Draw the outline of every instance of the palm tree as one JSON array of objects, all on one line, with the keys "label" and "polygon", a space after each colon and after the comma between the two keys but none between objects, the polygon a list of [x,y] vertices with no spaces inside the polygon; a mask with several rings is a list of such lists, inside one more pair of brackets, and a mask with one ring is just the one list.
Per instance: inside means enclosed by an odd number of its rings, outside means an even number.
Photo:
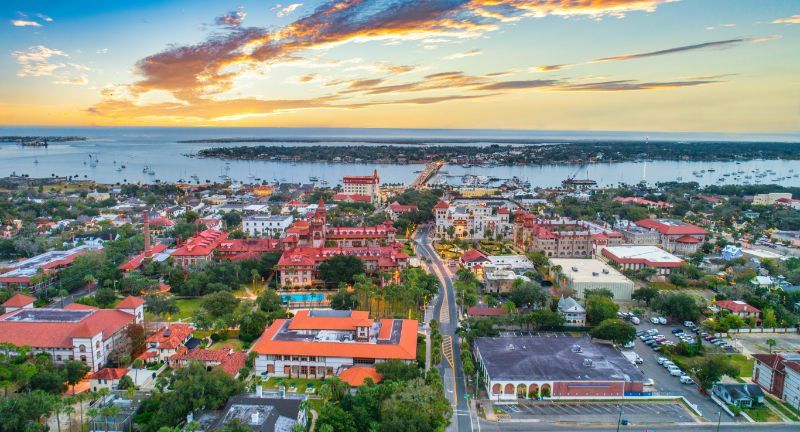
[{"label": "palm tree", "polygon": [[506,314],[510,315],[515,313],[517,309],[516,305],[512,302],[511,301],[507,301],[502,304],[502,308],[505,312]]},{"label": "palm tree", "polygon": [[771,355],[773,347],[777,345],[777,343],[775,339],[770,338],[765,341],[766,344],[769,348],[769,352]]},{"label": "palm tree", "polygon": [[99,414],[99,410],[96,408],[91,408],[87,409],[86,414],[88,418],[88,422],[90,423],[90,428],[89,428],[91,431],[91,424],[94,420]]}]

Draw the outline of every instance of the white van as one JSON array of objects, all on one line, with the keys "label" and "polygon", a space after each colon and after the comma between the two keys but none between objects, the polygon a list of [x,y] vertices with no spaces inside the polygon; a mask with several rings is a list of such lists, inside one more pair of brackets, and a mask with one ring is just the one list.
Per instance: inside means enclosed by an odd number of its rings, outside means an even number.
[{"label": "white van", "polygon": [[675,367],[676,368],[669,369],[670,374],[673,376],[680,376],[684,374],[679,368]]}]

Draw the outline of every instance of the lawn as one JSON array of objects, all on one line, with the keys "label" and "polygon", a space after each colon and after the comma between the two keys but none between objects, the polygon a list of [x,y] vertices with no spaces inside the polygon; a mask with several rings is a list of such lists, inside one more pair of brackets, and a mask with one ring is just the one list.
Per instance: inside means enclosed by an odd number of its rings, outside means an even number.
[{"label": "lawn", "polygon": [[744,378],[752,376],[754,361],[752,358],[748,358],[741,354],[729,354],[729,359],[733,361],[739,368],[739,376]]},{"label": "lawn", "polygon": [[226,345],[232,346],[235,350],[240,351],[243,349],[244,342],[239,339],[231,338],[226,340],[217,342],[210,346],[209,349],[222,349]]},{"label": "lawn", "polygon": [[744,410],[745,413],[757,422],[777,422],[781,421],[780,417],[770,410],[766,405],[763,404],[758,406]]},{"label": "lawn", "polygon": [[787,402],[780,400],[775,397],[771,395],[767,395],[767,399],[772,406],[777,409],[792,421],[800,421],[800,411],[792,406]]},{"label": "lawn", "polygon": [[176,320],[190,318],[194,316],[194,312],[200,305],[202,299],[196,298],[188,298],[184,299],[176,299],[176,304],[180,310],[169,318],[173,319],[171,320]]}]

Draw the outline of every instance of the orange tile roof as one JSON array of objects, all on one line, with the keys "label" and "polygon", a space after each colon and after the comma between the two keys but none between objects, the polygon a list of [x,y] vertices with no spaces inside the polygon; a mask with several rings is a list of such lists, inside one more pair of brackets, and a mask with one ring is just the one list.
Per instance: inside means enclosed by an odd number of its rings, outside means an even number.
[{"label": "orange tile roof", "polygon": [[290,322],[289,329],[292,330],[348,330],[355,331],[358,326],[372,326],[373,320],[369,319],[369,311],[351,311],[351,317],[329,317],[311,316],[309,310],[299,310],[295,315]]},{"label": "orange tile roof", "polygon": [[393,319],[382,319],[381,321],[381,325],[377,339],[382,340],[390,339],[391,337],[394,321]]},{"label": "orange tile roof", "polygon": [[121,378],[127,374],[128,369],[122,368],[103,368],[91,375],[91,379],[98,380],[117,380]]},{"label": "orange tile roof", "polygon": [[144,304],[145,300],[141,298],[132,296],[127,296],[115,306],[115,309],[134,309]]},{"label": "orange tile roof", "polygon": [[78,303],[72,303],[64,307],[64,309],[71,310],[98,310],[99,308],[94,306],[86,305]]},{"label": "orange tile roof", "polygon": [[[73,338],[85,338],[94,337],[102,332],[105,340],[135,320],[133,315],[117,310],[100,309],[93,311],[85,318],[77,322],[20,322],[0,320],[0,342],[6,342],[18,346],[47,347],[73,347]],[[15,311],[2,317],[8,317],[22,311]]]},{"label": "orange tile roof", "polygon": [[175,323],[168,326],[163,327],[157,332],[146,339],[147,344],[153,343],[157,344],[156,348],[161,350],[166,349],[176,349],[181,346],[186,339],[192,334],[194,329],[191,325],[183,323]]},{"label": "orange tile roof", "polygon": [[363,366],[353,366],[342,371],[339,375],[339,379],[349,384],[354,387],[357,387],[363,384],[366,378],[371,378],[374,383],[378,383],[382,380],[382,376],[375,367]]},{"label": "orange tile roof", "polygon": [[21,294],[16,294],[10,298],[4,303],[1,305],[4,307],[22,307],[35,302],[37,298]]},{"label": "orange tile roof", "polygon": [[281,319],[275,321],[252,347],[251,351],[265,355],[292,355],[384,359],[391,359],[414,360],[416,356],[417,330],[418,324],[416,320],[402,320],[402,325],[399,343],[395,344],[351,343],[329,342],[276,340],[272,339],[287,320]]}]

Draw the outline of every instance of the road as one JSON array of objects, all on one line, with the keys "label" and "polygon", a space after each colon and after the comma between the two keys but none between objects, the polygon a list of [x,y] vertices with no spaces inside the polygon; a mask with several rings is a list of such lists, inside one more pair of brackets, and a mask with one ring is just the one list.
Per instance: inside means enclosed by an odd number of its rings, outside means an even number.
[{"label": "road", "polygon": [[464,432],[473,430],[473,415],[464,396],[466,392],[466,387],[460,359],[460,347],[456,333],[458,322],[458,314],[452,282],[452,274],[432,248],[429,236],[429,226],[417,231],[416,241],[418,253],[429,260],[428,269],[438,277],[441,283],[438,301],[435,307],[433,317],[440,321],[440,330],[445,340],[444,343],[442,360],[438,367],[443,379],[446,396],[450,400],[453,407],[454,413],[449,430]]},{"label": "road", "polygon": [[506,422],[489,422],[481,420],[481,432],[518,431],[533,431],[572,432],[577,430],[598,432],[617,431],[690,432],[745,431],[750,432],[782,432],[797,431],[799,427],[795,424],[782,424],[760,425],[748,423],[709,423],[702,424],[694,423],[667,424],[655,425],[633,424],[626,426],[620,426],[618,430],[616,425],[593,425],[584,423],[560,424],[533,422],[518,423]]}]

